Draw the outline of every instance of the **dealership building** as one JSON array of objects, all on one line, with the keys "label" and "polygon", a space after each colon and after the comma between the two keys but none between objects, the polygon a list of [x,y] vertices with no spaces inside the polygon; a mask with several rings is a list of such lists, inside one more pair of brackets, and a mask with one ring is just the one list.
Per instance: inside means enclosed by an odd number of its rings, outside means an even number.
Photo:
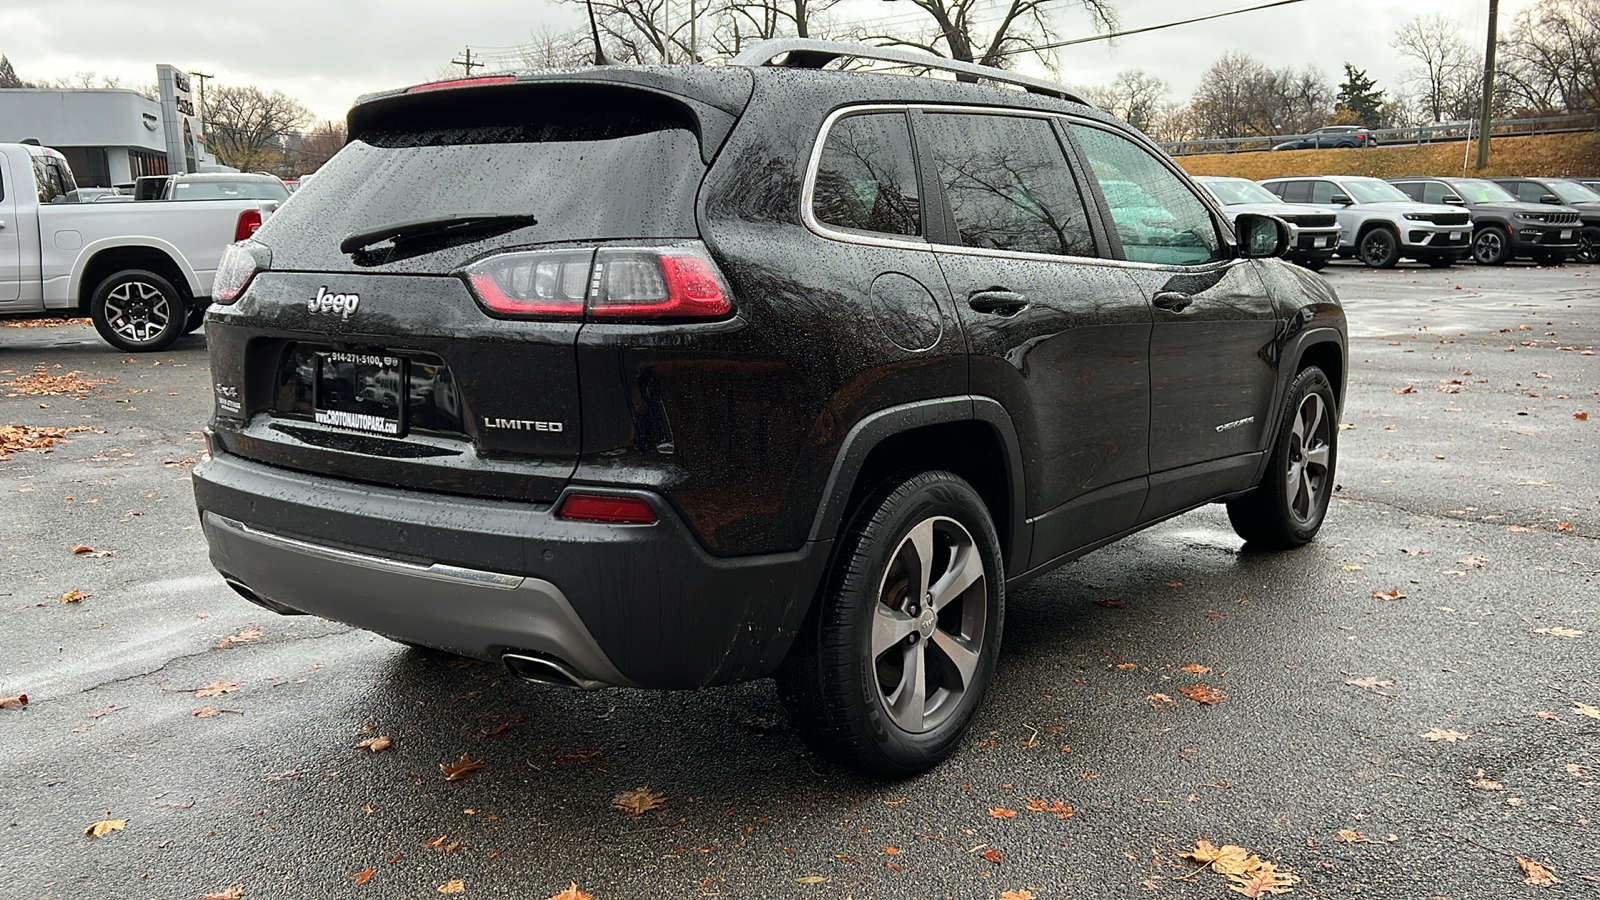
[{"label": "dealership building", "polygon": [[61,152],[67,159],[79,185],[103,187],[130,182],[140,176],[221,170],[206,149],[190,76],[170,65],[157,66],[159,101],[127,89],[52,89],[14,88],[0,89],[0,142],[18,142],[31,139]]}]

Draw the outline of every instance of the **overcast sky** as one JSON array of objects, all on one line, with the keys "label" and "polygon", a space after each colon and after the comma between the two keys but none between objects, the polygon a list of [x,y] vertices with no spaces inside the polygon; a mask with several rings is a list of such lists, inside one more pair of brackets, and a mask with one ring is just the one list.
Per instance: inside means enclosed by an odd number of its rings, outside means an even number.
[{"label": "overcast sky", "polygon": [[[546,0],[283,0],[265,4],[177,2],[173,0],[0,0],[0,48],[23,79],[65,78],[83,70],[118,76],[131,85],[153,83],[158,62],[216,75],[216,82],[277,88],[301,101],[320,119],[339,119],[359,94],[433,79],[466,47],[497,54],[527,41],[535,28],[571,29],[583,23],[581,8]],[[1109,82],[1119,70],[1141,68],[1171,83],[1174,100],[1187,98],[1201,73],[1224,52],[1242,49],[1274,67],[1313,65],[1337,83],[1347,60],[1368,71],[1382,89],[1396,90],[1408,64],[1389,47],[1397,27],[1414,16],[1441,12],[1460,22],[1471,44],[1483,45],[1488,0],[1306,0],[1292,5],[1121,39],[1114,45],[1086,44],[1061,50],[1061,79],[1076,86]],[[1125,29],[1256,5],[1259,0],[1115,0]],[[1090,33],[1089,20],[1075,0],[1056,0],[1058,30],[1067,38]],[[916,10],[908,2],[844,0],[857,15],[905,17]],[[1534,5],[1534,0],[1505,0],[1499,5],[1503,35],[1517,12]],[[980,10],[1000,6],[1003,0],[980,0]]]}]

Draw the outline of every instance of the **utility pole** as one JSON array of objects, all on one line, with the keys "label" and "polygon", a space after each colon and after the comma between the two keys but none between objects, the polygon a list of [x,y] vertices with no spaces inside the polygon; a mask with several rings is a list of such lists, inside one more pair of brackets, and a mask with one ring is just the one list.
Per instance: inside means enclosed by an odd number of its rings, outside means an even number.
[{"label": "utility pole", "polygon": [[205,84],[207,80],[216,77],[212,74],[189,71],[188,74],[200,80],[199,90],[197,93],[197,108],[201,122],[202,133],[204,132],[206,122],[204,114],[205,109],[204,104],[204,94]]},{"label": "utility pole", "polygon": [[465,77],[470,77],[474,68],[483,67],[485,64],[473,61],[470,46],[467,46],[464,51],[465,59],[453,59],[451,64],[463,66]]},{"label": "utility pole", "polygon": [[1498,0],[1489,0],[1488,13],[1488,32],[1484,71],[1484,90],[1480,110],[1479,139],[1476,163],[1476,169],[1480,171],[1488,167],[1490,152],[1490,134],[1494,95],[1495,65],[1497,42],[1497,22]]}]

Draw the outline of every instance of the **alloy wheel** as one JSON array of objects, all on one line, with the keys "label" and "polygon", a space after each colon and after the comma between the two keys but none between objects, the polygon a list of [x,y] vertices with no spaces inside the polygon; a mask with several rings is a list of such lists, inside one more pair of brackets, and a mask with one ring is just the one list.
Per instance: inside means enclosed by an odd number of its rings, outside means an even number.
[{"label": "alloy wheel", "polygon": [[111,330],[131,343],[147,343],[160,336],[171,323],[173,308],[165,294],[153,285],[140,281],[128,281],[112,289],[106,296],[104,303],[106,321]]},{"label": "alloy wheel", "polygon": [[879,701],[890,718],[905,732],[926,733],[937,728],[960,708],[978,669],[987,626],[987,578],[982,555],[970,532],[961,523],[946,517],[932,517],[917,524],[895,549],[881,583],[871,631],[873,678]]},{"label": "alloy wheel", "polygon": [[1287,448],[1286,485],[1285,495],[1291,516],[1302,522],[1308,521],[1319,507],[1320,496],[1327,487],[1331,449],[1332,422],[1321,396],[1308,392],[1296,413]]},{"label": "alloy wheel", "polygon": [[1499,232],[1490,227],[1479,233],[1474,242],[1472,251],[1475,260],[1482,264],[1494,264],[1501,261],[1504,248],[1504,242]]}]

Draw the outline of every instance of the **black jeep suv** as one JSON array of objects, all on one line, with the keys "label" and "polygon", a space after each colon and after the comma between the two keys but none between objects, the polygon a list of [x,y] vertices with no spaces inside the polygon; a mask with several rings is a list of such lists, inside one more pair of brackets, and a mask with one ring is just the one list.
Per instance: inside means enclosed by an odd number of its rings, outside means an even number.
[{"label": "black jeep suv", "polygon": [[[1288,230],[1274,217],[1240,215],[1237,236],[1220,209],[1147,139],[1050,83],[899,51],[793,40],[764,44],[721,67],[601,67],[477,77],[364,97],[348,115],[350,143],[223,264],[208,325],[216,397],[207,455],[193,477],[212,562],[242,596],[279,613],[313,613],[415,644],[502,662],[527,679],[583,687],[694,688],[771,676],[809,740],[850,764],[887,775],[924,769],[952,752],[988,685],[1000,645],[1006,590],[1110,541],[1203,504],[1224,500],[1239,534],[1261,547],[1295,547],[1316,534],[1330,499],[1346,360],[1344,313],[1323,279],[1280,261]],[[907,62],[1024,88],[820,68],[840,55]]]},{"label": "black jeep suv", "polygon": [[1469,212],[1473,229],[1470,254],[1479,265],[1501,265],[1514,258],[1531,258],[1542,265],[1559,265],[1579,250],[1578,236],[1583,227],[1577,209],[1521,201],[1495,182],[1476,178],[1410,176],[1388,180],[1411,198],[1420,202],[1464,207]]}]

